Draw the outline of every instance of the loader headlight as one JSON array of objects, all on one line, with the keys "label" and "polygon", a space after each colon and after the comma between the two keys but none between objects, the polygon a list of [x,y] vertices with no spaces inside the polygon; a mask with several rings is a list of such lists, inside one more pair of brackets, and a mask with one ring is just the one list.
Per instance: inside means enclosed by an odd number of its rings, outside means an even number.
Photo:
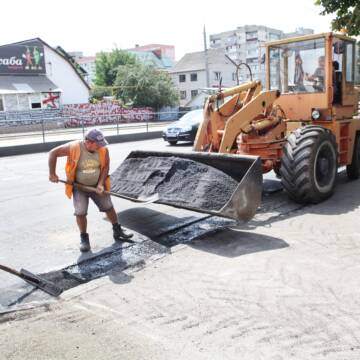
[{"label": "loader headlight", "polygon": [[320,114],[319,110],[316,109],[312,111],[312,115],[311,115],[313,120],[318,120],[320,118]]}]

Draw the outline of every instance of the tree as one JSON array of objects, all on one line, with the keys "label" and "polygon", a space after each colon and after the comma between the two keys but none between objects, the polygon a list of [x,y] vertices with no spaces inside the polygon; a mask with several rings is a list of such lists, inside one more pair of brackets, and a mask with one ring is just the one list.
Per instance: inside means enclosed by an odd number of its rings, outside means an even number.
[{"label": "tree", "polygon": [[90,94],[90,100],[93,101],[96,99],[97,100],[101,100],[106,96],[111,96],[113,95],[111,87],[106,87],[96,86],[92,88]]},{"label": "tree", "polygon": [[115,83],[115,91],[118,97],[125,103],[131,102],[134,106],[148,106],[157,109],[159,109],[164,106],[175,106],[178,102],[178,93],[169,75],[163,71],[158,70],[154,67],[150,65],[146,65],[138,63],[119,66]]},{"label": "tree", "polygon": [[117,70],[118,66],[122,65],[131,64],[135,64],[136,60],[135,56],[128,52],[117,48],[115,48],[109,53],[101,52],[97,54],[95,62],[96,66],[96,75],[95,84],[99,86],[113,86],[114,82],[116,78]]},{"label": "tree", "polygon": [[352,36],[356,36],[360,34],[360,4],[359,0],[316,0],[316,5],[321,5],[324,9],[321,13],[321,15],[331,14],[336,13],[336,18],[332,22],[332,26],[333,30],[339,30],[345,29],[348,35]]}]

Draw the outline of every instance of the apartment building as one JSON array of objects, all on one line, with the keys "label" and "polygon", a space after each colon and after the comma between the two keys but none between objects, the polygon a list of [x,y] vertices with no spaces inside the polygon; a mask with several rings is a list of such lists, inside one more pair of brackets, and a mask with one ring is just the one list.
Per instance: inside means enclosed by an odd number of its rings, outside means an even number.
[{"label": "apartment building", "polygon": [[291,33],[285,33],[281,30],[259,25],[243,25],[233,30],[210,35],[210,47],[218,49],[222,48],[231,59],[238,64],[240,63],[244,63],[250,67],[240,66],[239,82],[241,82],[250,80],[252,74],[252,79],[259,79],[264,82],[264,76],[265,70],[263,54],[264,54],[264,43],[270,41],[278,40],[284,38],[308,34],[312,34],[314,30],[310,29],[299,28]]}]

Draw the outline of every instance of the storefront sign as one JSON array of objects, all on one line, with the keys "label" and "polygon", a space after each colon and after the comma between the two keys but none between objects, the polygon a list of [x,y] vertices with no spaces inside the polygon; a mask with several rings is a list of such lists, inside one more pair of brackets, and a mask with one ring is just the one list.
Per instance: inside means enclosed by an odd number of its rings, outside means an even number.
[{"label": "storefront sign", "polygon": [[45,63],[44,48],[40,42],[34,42],[32,43],[26,43],[22,44],[10,45],[0,47],[0,74],[46,74]]}]

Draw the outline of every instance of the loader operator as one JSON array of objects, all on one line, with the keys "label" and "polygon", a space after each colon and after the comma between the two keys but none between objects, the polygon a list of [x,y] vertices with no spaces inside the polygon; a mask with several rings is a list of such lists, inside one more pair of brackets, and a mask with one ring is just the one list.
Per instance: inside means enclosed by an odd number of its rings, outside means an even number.
[{"label": "loader operator", "polygon": [[75,141],[56,147],[49,152],[49,180],[52,182],[58,182],[59,178],[56,173],[56,163],[58,157],[68,156],[65,168],[67,181],[71,183],[75,182],[84,185],[96,187],[96,192],[87,192],[67,184],[65,190],[66,194],[70,199],[72,195],[77,225],[80,231],[80,252],[86,252],[90,250],[89,236],[87,232],[87,212],[90,197],[101,212],[105,212],[113,227],[113,236],[115,241],[128,241],[134,235],[125,233],[118,221],[117,215],[114,208],[109,194],[105,194],[104,190],[110,191],[109,164],[109,154],[106,145],[108,144],[102,132],[97,129],[91,129],[85,135],[85,141]]},{"label": "loader operator", "polygon": [[305,80],[311,81],[314,83],[313,86],[315,90],[319,91],[323,91],[324,89],[325,69],[325,56],[320,56],[318,59],[318,66],[315,71],[314,74],[310,75],[307,73],[305,73]]}]

